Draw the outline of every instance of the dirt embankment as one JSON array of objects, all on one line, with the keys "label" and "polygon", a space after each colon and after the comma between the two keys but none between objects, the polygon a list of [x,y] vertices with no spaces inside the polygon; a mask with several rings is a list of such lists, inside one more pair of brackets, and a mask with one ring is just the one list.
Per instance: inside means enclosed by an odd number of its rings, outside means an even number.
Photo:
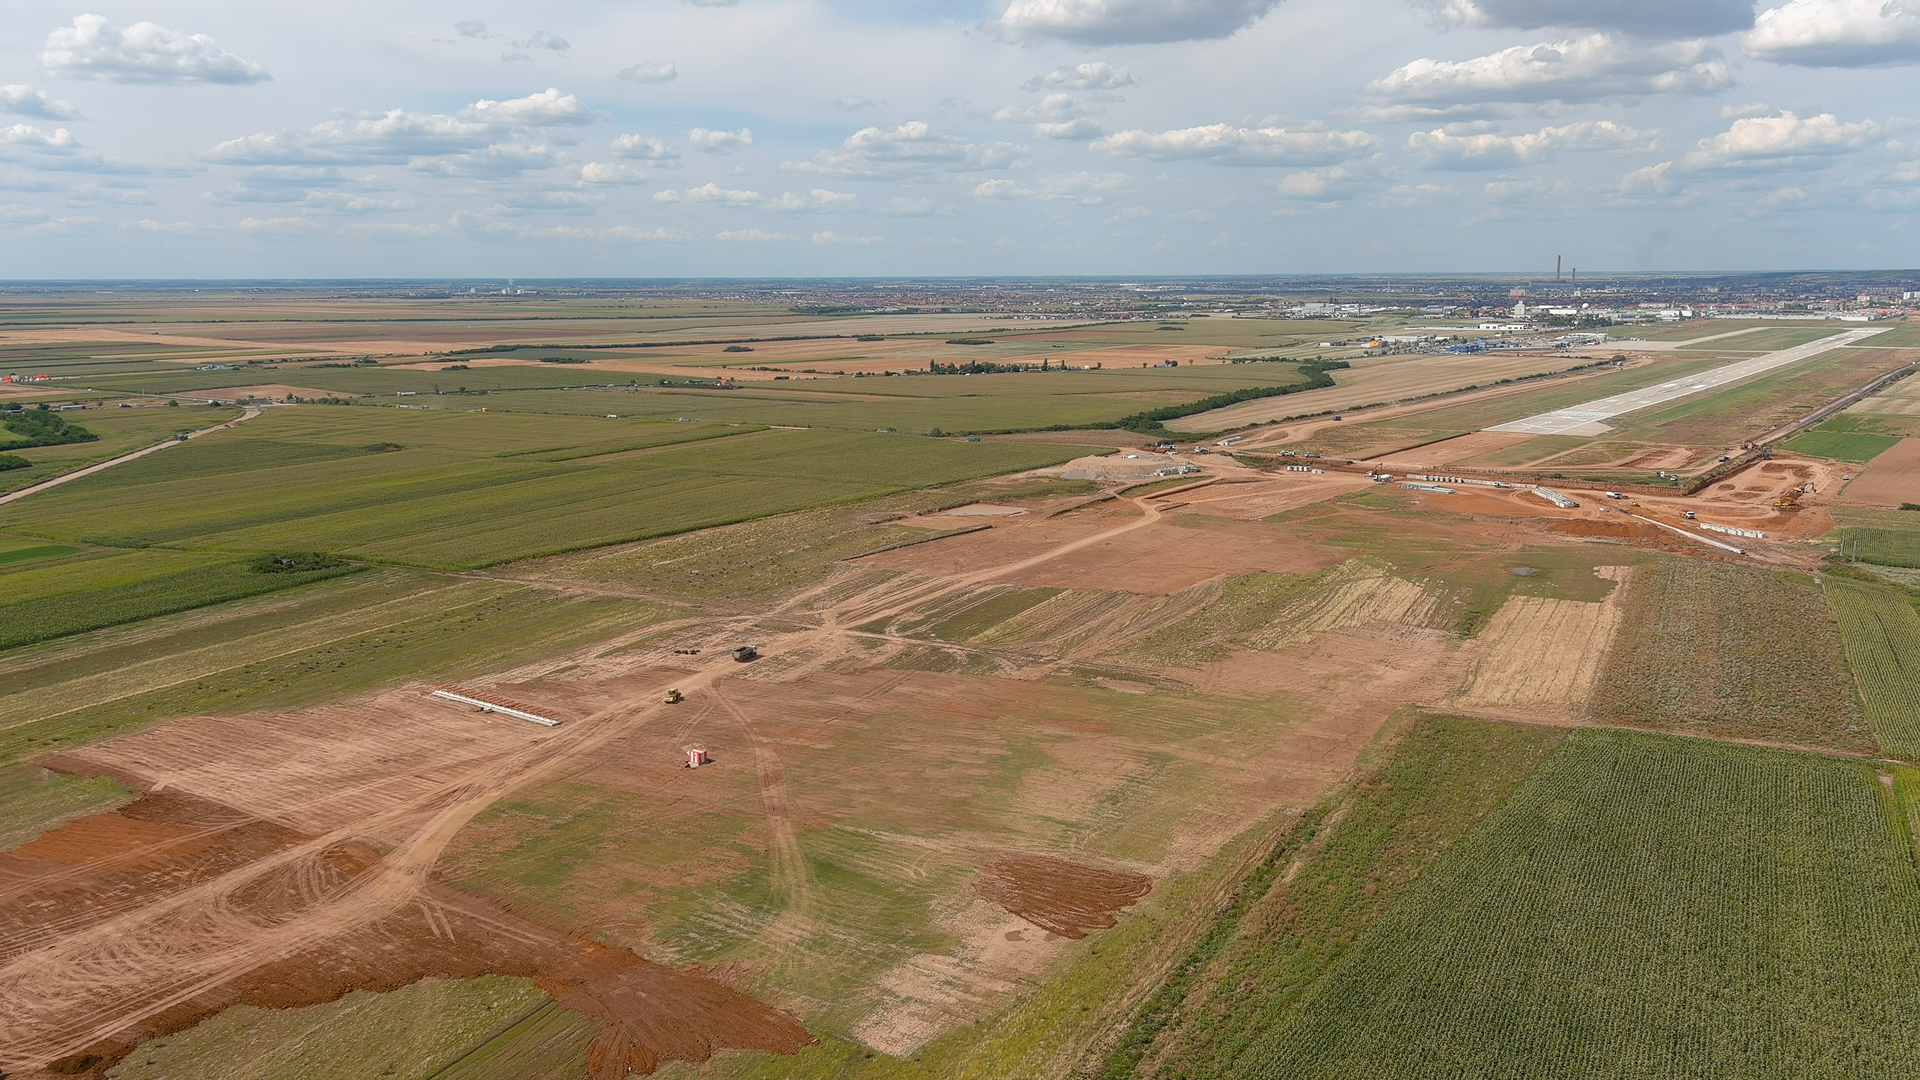
[{"label": "dirt embankment", "polygon": [[[46,1066],[53,1075],[99,1075],[149,1039],[184,1030],[235,1004],[286,1009],[330,1002],[356,990],[390,991],[426,978],[468,978],[497,973],[529,978],[565,1007],[603,1022],[591,1054],[591,1075],[599,1080],[652,1071],[667,1060],[706,1061],[717,1049],[746,1048],[788,1053],[815,1041],[795,1019],[692,968],[679,970],[650,962],[634,953],[538,925],[489,901],[435,882],[417,900],[382,920],[258,966],[182,1000],[155,1000],[156,1012]],[[0,965],[56,937],[119,915],[308,840],[303,835],[207,800],[178,793],[149,793],[121,809],[76,820],[0,858]],[[363,843],[336,845],[317,863],[262,877],[236,893],[215,917],[272,922],[298,909],[307,896],[346,885],[381,862],[381,852]],[[0,1034],[0,1064],[16,1068],[45,1059],[17,1031]]]},{"label": "dirt embankment", "polygon": [[1089,931],[1115,927],[1118,913],[1149,893],[1152,880],[1141,875],[1086,866],[1047,856],[1022,855],[1006,858],[984,868],[975,889],[981,897],[1054,934],[1071,939],[1084,938]]}]

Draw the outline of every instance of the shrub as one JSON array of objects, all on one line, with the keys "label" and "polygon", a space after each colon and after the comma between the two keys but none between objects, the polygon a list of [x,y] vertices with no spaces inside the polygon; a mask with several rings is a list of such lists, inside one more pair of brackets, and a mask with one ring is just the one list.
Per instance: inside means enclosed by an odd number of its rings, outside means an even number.
[{"label": "shrub", "polygon": [[315,552],[296,552],[265,555],[250,563],[248,569],[255,573],[283,574],[301,574],[332,569],[342,566],[343,562],[323,553]]}]

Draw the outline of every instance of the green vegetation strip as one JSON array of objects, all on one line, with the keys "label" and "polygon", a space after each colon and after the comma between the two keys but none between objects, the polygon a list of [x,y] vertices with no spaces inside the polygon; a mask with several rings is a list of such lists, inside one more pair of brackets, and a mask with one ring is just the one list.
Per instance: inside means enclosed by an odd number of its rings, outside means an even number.
[{"label": "green vegetation strip", "polygon": [[1245,388],[1214,395],[1183,405],[1169,406],[1136,413],[1114,422],[1094,426],[1146,432],[1162,431],[1162,421],[1196,415],[1251,400],[1295,394],[1335,386],[1335,380],[1326,372],[1350,368],[1347,361],[1312,361],[1299,364],[1299,372],[1306,377],[1304,382],[1281,386]]},{"label": "green vegetation strip", "polygon": [[1351,790],[1307,814],[1251,872],[1129,1029],[1096,1075],[1113,1080],[1136,1076],[1203,1077],[1226,1075],[1259,1034],[1281,1019],[1360,934],[1460,836],[1511,791],[1559,740],[1557,732],[1451,717],[1424,717],[1416,722],[1390,757]]},{"label": "green vegetation strip", "polygon": [[1904,814],[1867,762],[1621,731],[1573,733],[1509,799],[1438,861],[1331,970],[1288,1020],[1264,1031],[1224,1076],[1300,1078],[1331,1077],[1893,1077],[1911,1075],[1920,1032],[1909,1020],[1920,1007],[1920,889]]},{"label": "green vegetation strip", "polygon": [[1909,761],[1920,761],[1920,617],[1909,590],[1830,579],[1825,590],[1838,620],[1847,656],[1865,706],[1865,711],[1884,754]]},{"label": "green vegetation strip", "polygon": [[[85,561],[59,566],[76,587],[70,591],[13,603],[0,601],[0,650],[306,584],[354,572],[363,567],[310,556],[293,565],[265,564],[258,560],[226,562],[126,581],[89,581],[90,575],[113,575],[120,560],[112,558]],[[9,578],[0,578],[0,588],[13,583]]]}]

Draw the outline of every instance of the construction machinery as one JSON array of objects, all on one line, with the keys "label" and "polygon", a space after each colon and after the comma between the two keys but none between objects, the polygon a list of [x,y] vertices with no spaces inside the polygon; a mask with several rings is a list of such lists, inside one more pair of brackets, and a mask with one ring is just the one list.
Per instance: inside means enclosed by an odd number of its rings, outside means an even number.
[{"label": "construction machinery", "polygon": [[759,651],[757,645],[743,645],[732,650],[731,654],[734,660],[744,663],[758,659]]},{"label": "construction machinery", "polygon": [[684,696],[677,688],[668,690],[663,699],[663,704],[671,705],[680,703],[684,701]]},{"label": "construction machinery", "polygon": [[1813,485],[1809,483],[1796,486],[1787,491],[1777,500],[1772,504],[1775,509],[1800,509],[1800,497]]}]

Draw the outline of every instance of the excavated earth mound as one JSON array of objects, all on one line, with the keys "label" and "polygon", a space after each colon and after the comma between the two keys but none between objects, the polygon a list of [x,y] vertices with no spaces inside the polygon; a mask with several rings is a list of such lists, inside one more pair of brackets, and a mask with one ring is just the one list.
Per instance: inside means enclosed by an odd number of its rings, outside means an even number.
[{"label": "excavated earth mound", "polygon": [[1118,912],[1142,898],[1151,890],[1151,880],[1143,875],[1095,868],[1045,856],[1020,855],[998,861],[983,870],[975,889],[982,898],[1052,933],[1070,939],[1084,938],[1089,931],[1116,926]]}]

